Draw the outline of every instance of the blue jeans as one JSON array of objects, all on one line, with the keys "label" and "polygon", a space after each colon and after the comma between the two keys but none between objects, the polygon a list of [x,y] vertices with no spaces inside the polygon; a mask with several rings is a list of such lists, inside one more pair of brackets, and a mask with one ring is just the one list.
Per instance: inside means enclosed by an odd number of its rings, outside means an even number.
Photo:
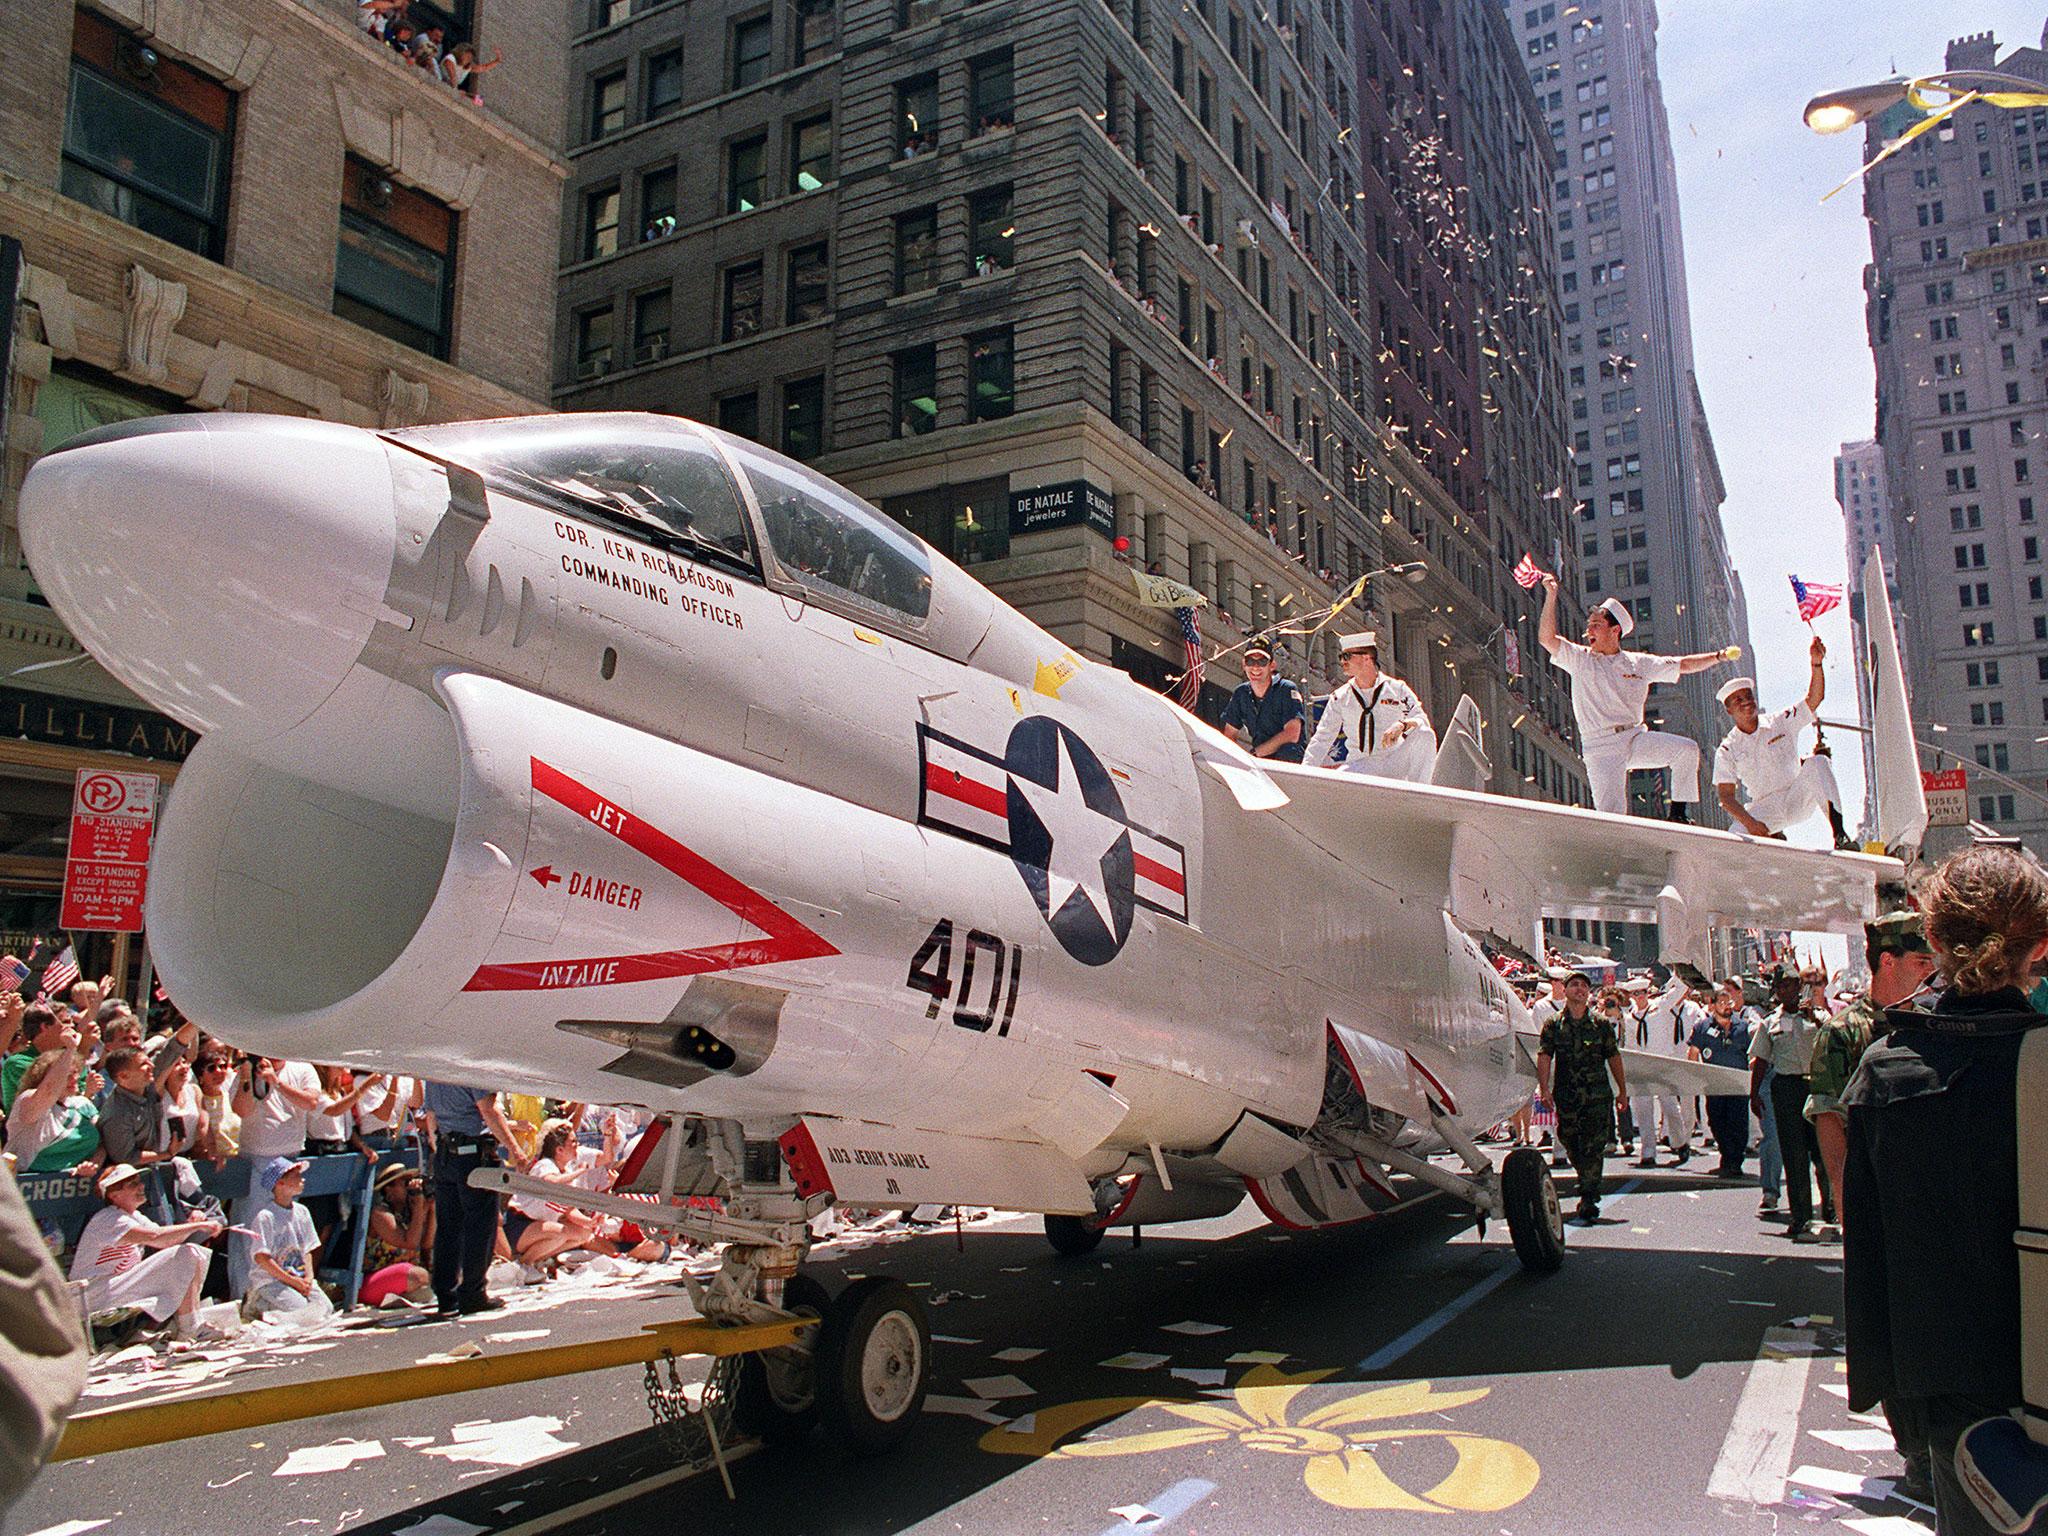
[{"label": "blue jeans", "polygon": [[1772,1086],[1776,1075],[1774,1068],[1766,1071],[1760,1091],[1765,1110],[1761,1118],[1762,1131],[1759,1154],[1759,1173],[1762,1192],[1774,1198],[1782,1193],[1782,1163],[1781,1150],[1773,1111]]}]

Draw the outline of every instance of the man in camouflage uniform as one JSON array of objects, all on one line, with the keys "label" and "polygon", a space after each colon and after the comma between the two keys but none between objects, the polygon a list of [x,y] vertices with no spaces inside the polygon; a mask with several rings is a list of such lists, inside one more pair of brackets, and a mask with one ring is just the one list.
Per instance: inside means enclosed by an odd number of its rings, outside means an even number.
[{"label": "man in camouflage uniform", "polygon": [[1537,1063],[1540,1093],[1557,1109],[1557,1135],[1578,1176],[1578,1219],[1587,1224],[1598,1218],[1606,1149],[1613,1133],[1616,1094],[1626,1092],[1614,1023],[1590,1012],[1591,987],[1587,977],[1575,973],[1565,984],[1565,1009],[1543,1026]]}]

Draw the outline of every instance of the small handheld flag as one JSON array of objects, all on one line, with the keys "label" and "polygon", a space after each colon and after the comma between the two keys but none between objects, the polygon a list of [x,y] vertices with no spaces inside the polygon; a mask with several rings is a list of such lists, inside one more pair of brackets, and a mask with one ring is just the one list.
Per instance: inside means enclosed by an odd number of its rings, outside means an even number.
[{"label": "small handheld flag", "polygon": [[1174,617],[1178,620],[1184,643],[1185,669],[1174,697],[1183,707],[1193,712],[1198,702],[1204,677],[1205,663],[1197,609],[1191,606],[1173,608]]},{"label": "small handheld flag", "polygon": [[1547,573],[1536,565],[1531,554],[1525,552],[1511,574],[1518,586],[1525,590],[1535,588]]},{"label": "small handheld flag", "polygon": [[1846,594],[1841,585],[1802,582],[1796,575],[1789,575],[1789,580],[1795,595],[1799,616],[1802,621],[1810,624],[1818,616],[1839,605]]}]

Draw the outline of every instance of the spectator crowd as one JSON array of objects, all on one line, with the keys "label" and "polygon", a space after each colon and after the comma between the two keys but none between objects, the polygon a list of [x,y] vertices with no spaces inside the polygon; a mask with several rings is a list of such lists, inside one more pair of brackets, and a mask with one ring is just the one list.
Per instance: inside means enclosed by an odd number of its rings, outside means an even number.
[{"label": "spectator crowd", "polygon": [[402,59],[480,106],[482,77],[502,62],[502,52],[495,49],[489,61],[481,60],[475,45],[467,40],[449,43],[445,26],[431,14],[414,19],[410,0],[356,0],[358,25],[369,38],[389,46]]}]

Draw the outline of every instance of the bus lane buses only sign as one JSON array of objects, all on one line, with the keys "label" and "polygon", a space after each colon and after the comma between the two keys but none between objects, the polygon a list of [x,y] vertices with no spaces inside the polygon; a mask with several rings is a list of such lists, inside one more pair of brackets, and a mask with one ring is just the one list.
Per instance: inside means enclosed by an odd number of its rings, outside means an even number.
[{"label": "bus lane buses only sign", "polygon": [[160,783],[155,775],[81,768],[76,777],[60,926],[69,931],[139,932]]}]

